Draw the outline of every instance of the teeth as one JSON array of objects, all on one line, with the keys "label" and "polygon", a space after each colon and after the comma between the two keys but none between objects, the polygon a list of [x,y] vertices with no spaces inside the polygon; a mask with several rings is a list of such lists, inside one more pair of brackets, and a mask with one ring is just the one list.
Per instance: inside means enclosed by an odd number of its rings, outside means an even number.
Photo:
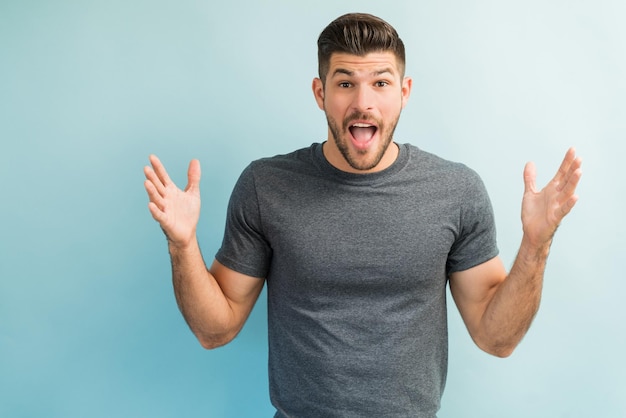
[{"label": "teeth", "polygon": [[353,127],[364,128],[372,127],[373,125],[362,123],[356,123],[352,125]]}]

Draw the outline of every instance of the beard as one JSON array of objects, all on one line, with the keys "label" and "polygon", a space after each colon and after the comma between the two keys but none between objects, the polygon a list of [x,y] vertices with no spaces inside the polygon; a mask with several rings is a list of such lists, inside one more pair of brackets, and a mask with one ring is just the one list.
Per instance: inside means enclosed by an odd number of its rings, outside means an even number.
[{"label": "beard", "polygon": [[[335,143],[347,163],[353,168],[360,171],[365,171],[373,169],[379,164],[386,152],[393,139],[393,135],[398,122],[400,115],[388,126],[380,120],[369,115],[356,112],[344,119],[340,130],[338,122],[326,113],[328,127],[332,134]],[[377,126],[377,132],[374,134],[379,134],[381,139],[376,149],[372,150],[354,150],[349,147],[347,136],[352,134],[349,131],[350,123],[356,120],[370,120],[375,122]],[[372,154],[369,158],[367,154]]]}]

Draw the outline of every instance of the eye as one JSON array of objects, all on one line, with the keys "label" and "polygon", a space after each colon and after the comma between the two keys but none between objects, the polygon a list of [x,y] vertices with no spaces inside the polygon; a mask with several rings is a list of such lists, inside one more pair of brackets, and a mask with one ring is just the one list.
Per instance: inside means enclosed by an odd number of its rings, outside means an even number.
[{"label": "eye", "polygon": [[343,82],[339,83],[339,87],[343,88],[341,89],[346,89],[352,85],[351,83],[350,85],[350,83],[346,81],[341,81]]},{"label": "eye", "polygon": [[378,81],[375,83],[376,87],[384,87],[389,85],[390,84],[386,81]]}]

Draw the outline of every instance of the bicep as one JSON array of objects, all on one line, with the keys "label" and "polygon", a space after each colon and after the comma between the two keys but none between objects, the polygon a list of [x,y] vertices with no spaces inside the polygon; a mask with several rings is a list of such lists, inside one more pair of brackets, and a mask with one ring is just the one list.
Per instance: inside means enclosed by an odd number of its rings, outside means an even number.
[{"label": "bicep", "polygon": [[488,306],[499,286],[504,280],[507,274],[501,259],[499,257],[495,257],[477,266],[466,270],[453,273],[450,276],[450,291],[465,324],[474,339],[477,335],[481,320]]},{"label": "bicep", "polygon": [[264,285],[264,279],[250,276],[237,272],[225,266],[215,259],[210,269],[210,272],[217,282],[230,306],[233,314],[240,328],[248,317],[254,306],[261,292]]}]

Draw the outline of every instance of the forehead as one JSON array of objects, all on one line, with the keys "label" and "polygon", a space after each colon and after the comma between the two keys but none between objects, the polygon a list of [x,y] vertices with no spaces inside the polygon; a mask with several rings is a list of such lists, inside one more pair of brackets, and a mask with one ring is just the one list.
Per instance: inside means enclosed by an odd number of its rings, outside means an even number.
[{"label": "forehead", "polygon": [[398,62],[395,55],[392,52],[387,51],[383,52],[373,52],[363,56],[356,55],[345,53],[333,53],[330,58],[328,75],[332,77],[337,74],[341,74],[346,75],[347,72],[357,74],[378,73],[382,71],[391,73],[393,75],[397,75],[401,72],[398,67]]}]

